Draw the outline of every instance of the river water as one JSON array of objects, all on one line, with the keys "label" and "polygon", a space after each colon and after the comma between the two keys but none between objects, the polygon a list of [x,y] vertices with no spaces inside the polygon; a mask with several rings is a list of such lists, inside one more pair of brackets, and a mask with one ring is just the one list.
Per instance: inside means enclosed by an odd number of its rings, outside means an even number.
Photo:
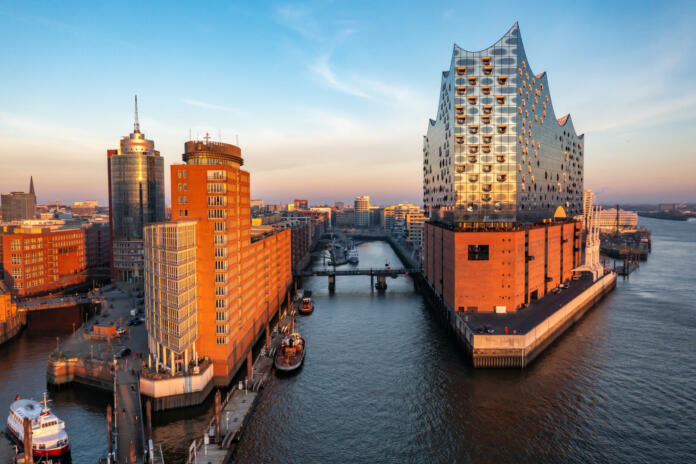
[{"label": "river water", "polygon": [[[473,370],[438,316],[428,309],[408,278],[388,279],[388,290],[383,294],[371,291],[369,277],[338,277],[334,295],[328,292],[327,277],[308,278],[304,287],[313,291],[317,310],[309,317],[298,317],[296,325],[308,342],[308,354],[303,369],[293,376],[275,377],[266,388],[235,456],[240,463],[271,462],[550,462],[689,462],[696,454],[696,224],[641,218],[641,224],[653,230],[653,251],[647,262],[598,305],[525,370]],[[0,409],[5,412],[15,393],[39,397],[45,386],[45,359],[55,344],[55,334],[24,333],[18,340],[0,349]],[[73,445],[73,462],[95,462],[106,446],[104,410],[110,397],[87,390],[66,390],[53,394],[55,412],[66,420]],[[170,412],[155,419],[155,442],[162,443],[168,463],[181,462],[192,437],[199,436],[212,411],[210,401],[199,408]],[[386,242],[371,242],[360,245],[360,267],[398,266],[400,262]]]}]

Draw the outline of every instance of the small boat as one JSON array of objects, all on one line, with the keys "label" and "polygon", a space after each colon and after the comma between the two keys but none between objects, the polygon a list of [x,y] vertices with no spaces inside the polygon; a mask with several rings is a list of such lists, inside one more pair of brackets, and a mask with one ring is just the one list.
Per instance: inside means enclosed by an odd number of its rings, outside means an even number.
[{"label": "small boat", "polygon": [[[274,363],[275,367],[280,371],[287,372],[293,371],[297,369],[302,365],[305,355],[305,347],[306,349],[305,339],[298,333],[293,331],[293,332],[281,341],[281,345],[275,356]],[[294,320],[293,322],[293,329],[294,327]]]},{"label": "small boat", "polygon": [[311,291],[305,291],[304,296],[303,294],[302,300],[298,312],[303,315],[307,315],[311,314],[314,310],[314,303],[311,297]]},{"label": "small boat", "polygon": [[359,253],[357,249],[355,248],[351,248],[347,250],[346,254],[346,258],[349,263],[354,264],[358,264],[359,262]]},{"label": "small boat", "polygon": [[25,418],[31,420],[32,438],[32,448],[33,456],[38,457],[50,456],[55,457],[66,455],[70,452],[70,445],[64,422],[51,412],[47,405],[48,401],[44,392],[43,402],[39,402],[29,399],[20,399],[19,394],[11,405],[7,421],[7,429],[10,436],[19,446],[24,447],[24,427],[23,422]]}]

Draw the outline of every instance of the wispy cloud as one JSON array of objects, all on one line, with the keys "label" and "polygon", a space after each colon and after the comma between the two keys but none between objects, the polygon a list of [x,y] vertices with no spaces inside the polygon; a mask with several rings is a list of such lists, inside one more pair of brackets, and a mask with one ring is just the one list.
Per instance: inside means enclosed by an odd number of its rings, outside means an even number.
[{"label": "wispy cloud", "polygon": [[239,111],[237,108],[207,103],[199,100],[187,98],[181,98],[182,103],[192,106],[201,108],[206,109],[222,111],[231,112],[235,112]]},{"label": "wispy cloud", "polygon": [[317,62],[309,66],[310,70],[323,80],[325,84],[334,89],[347,94],[362,98],[368,99],[373,98],[362,90],[349,83],[339,79],[329,65],[329,60],[328,56],[321,56]]}]

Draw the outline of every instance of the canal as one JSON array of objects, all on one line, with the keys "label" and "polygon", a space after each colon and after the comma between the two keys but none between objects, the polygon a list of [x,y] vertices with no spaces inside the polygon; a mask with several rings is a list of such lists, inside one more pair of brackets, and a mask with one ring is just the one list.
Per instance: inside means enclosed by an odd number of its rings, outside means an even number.
[{"label": "canal", "polygon": [[[338,277],[334,295],[329,294],[326,277],[308,278],[304,287],[313,291],[317,310],[309,317],[298,317],[296,325],[309,342],[305,366],[296,375],[274,378],[267,387],[238,449],[237,462],[521,462],[687,462],[696,454],[693,426],[696,421],[696,287],[696,222],[685,223],[641,218],[641,224],[653,230],[653,253],[627,281],[619,281],[618,288],[525,370],[473,370],[440,319],[427,308],[407,276],[389,280],[385,294],[370,291],[369,277]],[[16,392],[38,398],[45,387],[45,361],[60,334],[25,332],[18,340],[0,349],[0,407],[4,415]],[[73,462],[95,462],[105,447],[105,408],[110,396],[83,390],[67,390],[52,393],[56,414],[65,419],[73,445]],[[155,418],[155,441],[162,444],[169,463],[185,461],[186,448],[212,414],[211,401],[199,408],[168,412]],[[400,262],[386,242],[370,242],[360,245],[360,267],[398,266]]]}]

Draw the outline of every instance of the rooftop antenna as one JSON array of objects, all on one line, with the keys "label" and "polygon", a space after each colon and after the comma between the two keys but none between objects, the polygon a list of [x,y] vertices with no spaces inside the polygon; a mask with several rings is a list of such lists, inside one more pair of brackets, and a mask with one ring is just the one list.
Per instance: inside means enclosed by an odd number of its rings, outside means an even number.
[{"label": "rooftop antenna", "polygon": [[236,146],[239,147],[239,138],[238,134],[235,135],[236,141]]},{"label": "rooftop antenna", "polygon": [[136,132],[136,133],[140,132],[139,118],[138,115],[138,104],[137,95],[135,95],[135,113],[134,132]]}]

